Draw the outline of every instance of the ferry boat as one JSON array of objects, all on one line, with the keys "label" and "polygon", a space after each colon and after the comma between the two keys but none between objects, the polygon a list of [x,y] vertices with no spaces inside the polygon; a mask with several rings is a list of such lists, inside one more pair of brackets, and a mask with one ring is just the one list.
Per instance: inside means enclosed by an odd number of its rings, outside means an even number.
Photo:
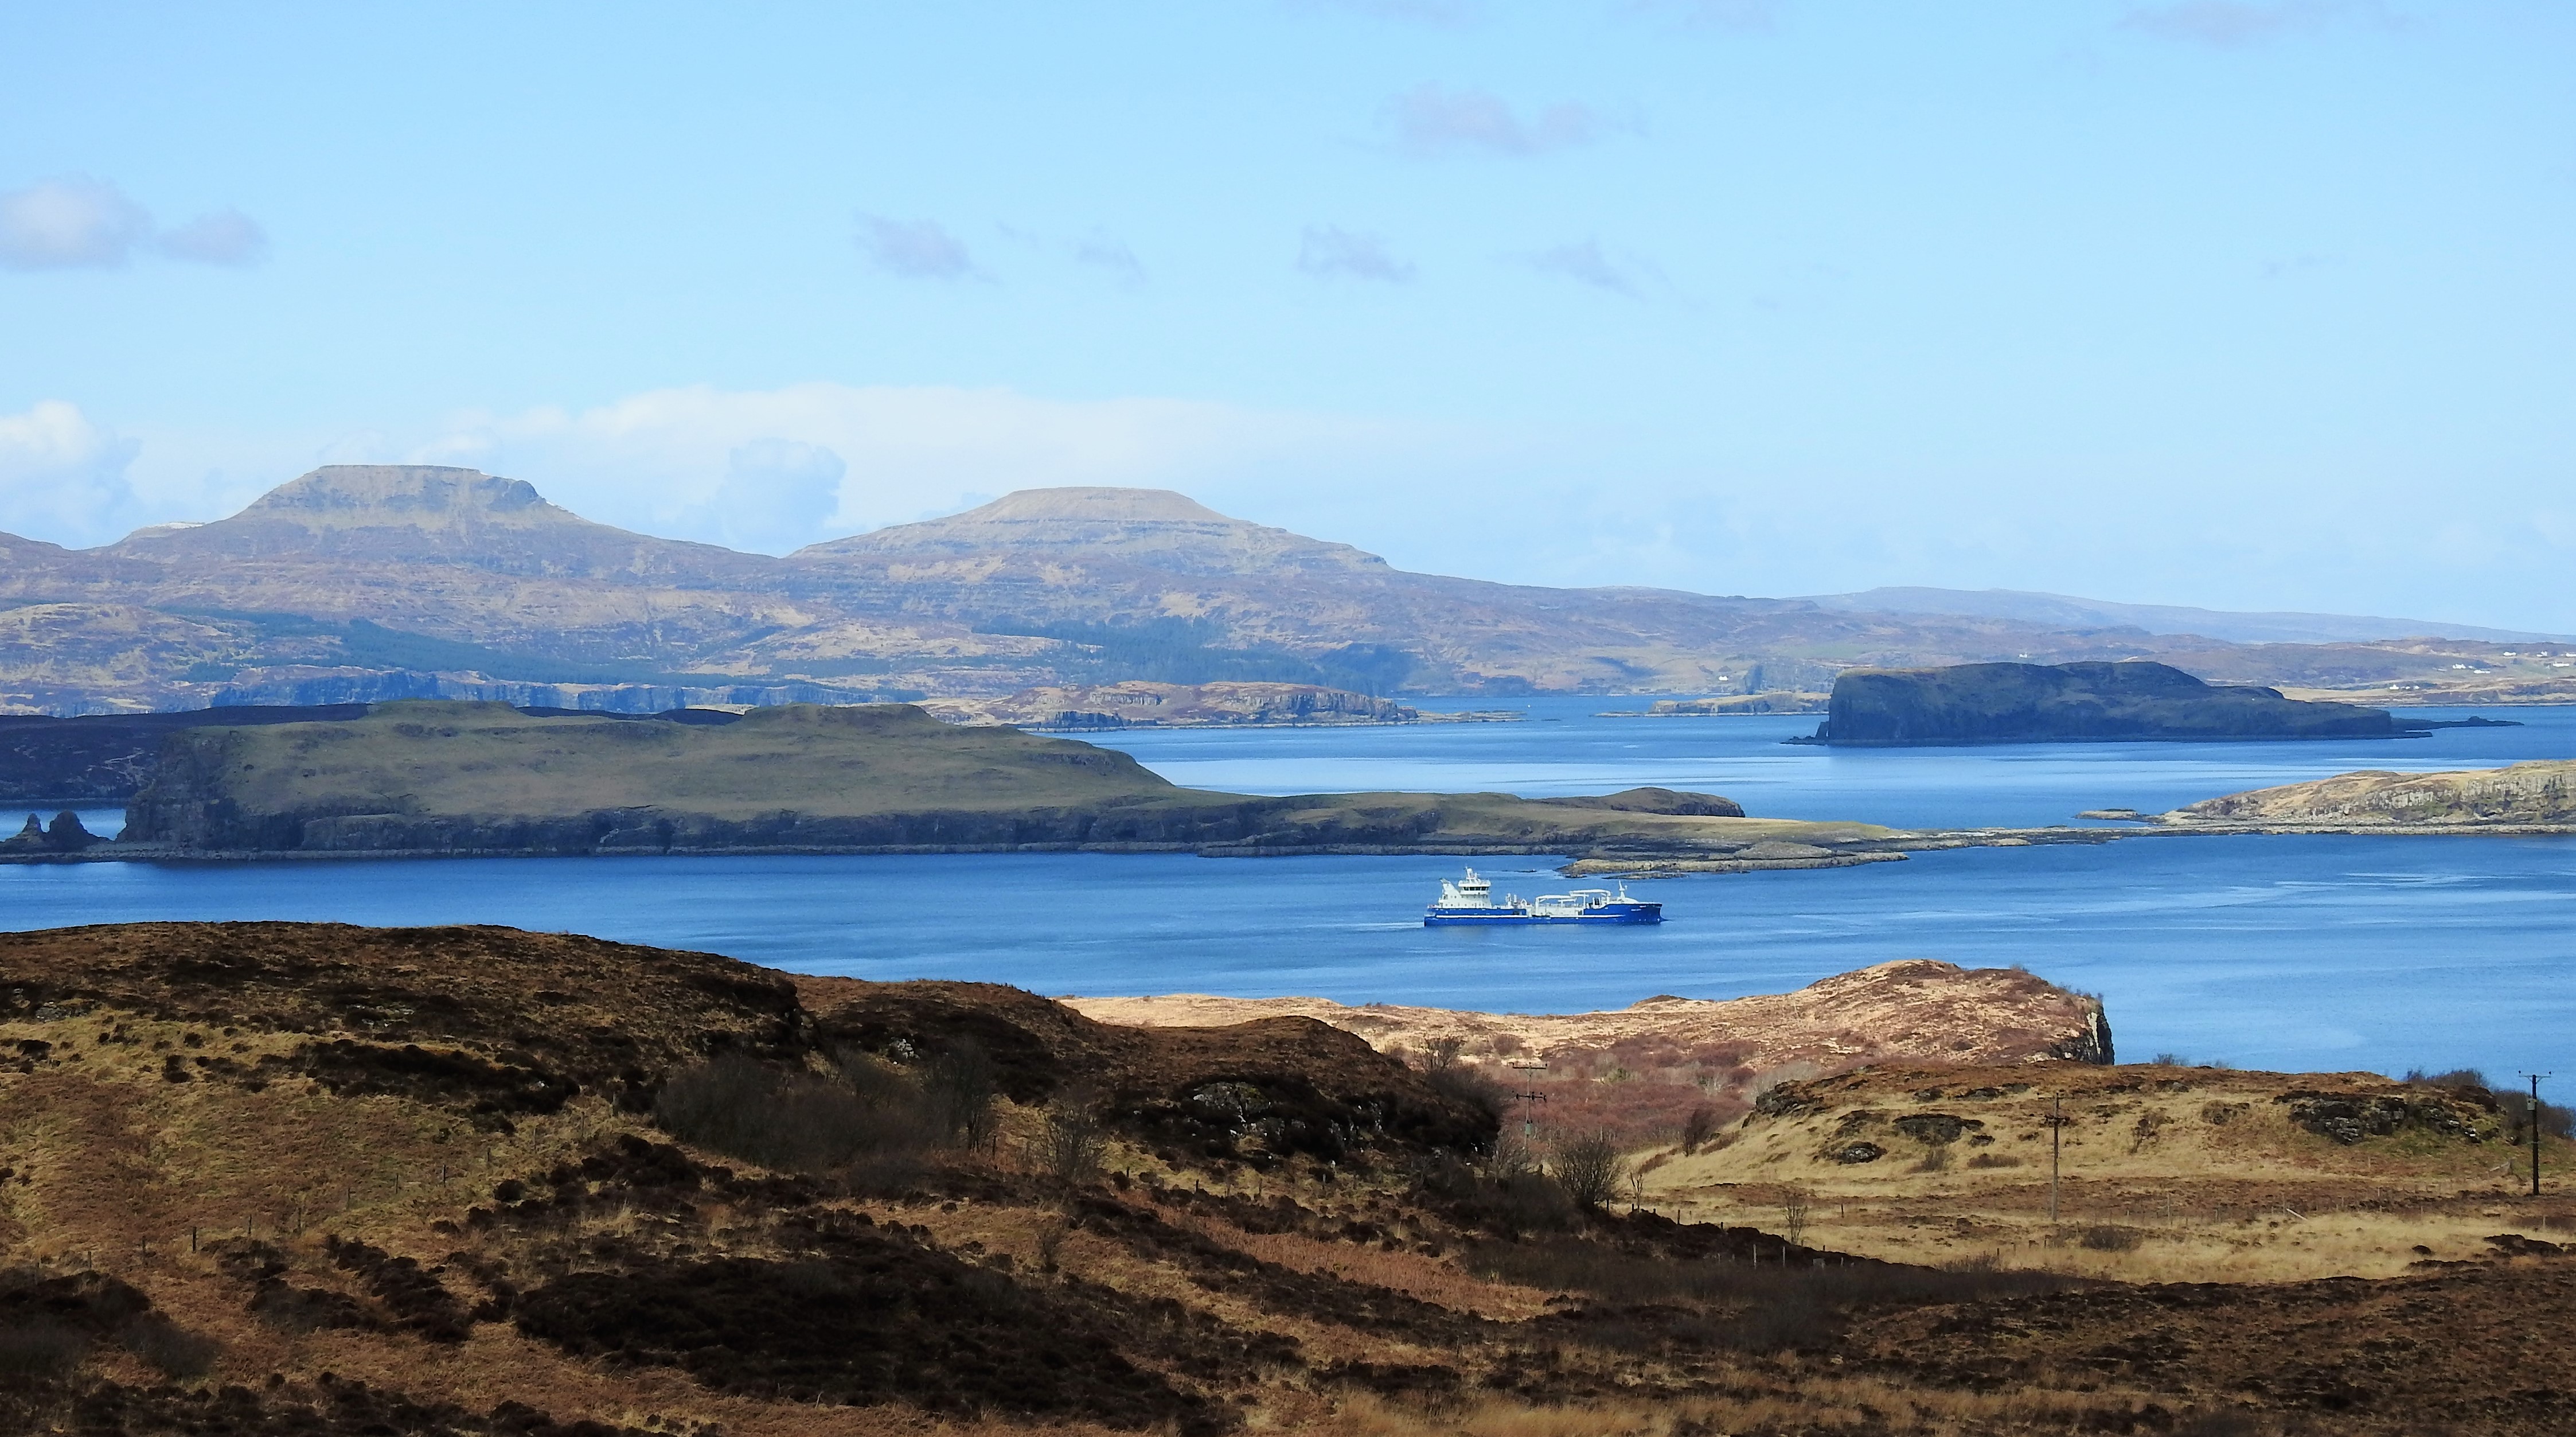
[{"label": "ferry boat", "polygon": [[1588,889],[1524,900],[1508,894],[1498,902],[1493,898],[1491,882],[1469,868],[1463,880],[1443,881],[1441,896],[1426,909],[1423,926],[1522,924],[1565,922],[1584,924],[1651,924],[1663,922],[1660,903],[1630,899],[1621,883],[1616,890]]}]

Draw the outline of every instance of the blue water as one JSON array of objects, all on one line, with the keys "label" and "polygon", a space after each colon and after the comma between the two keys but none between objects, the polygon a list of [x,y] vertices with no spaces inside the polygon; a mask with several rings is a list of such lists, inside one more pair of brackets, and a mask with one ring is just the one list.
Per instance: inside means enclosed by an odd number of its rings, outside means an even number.
[{"label": "blue water", "polygon": [[[1620,1006],[1660,992],[1713,997],[1779,991],[1864,964],[1909,956],[2024,967],[2106,998],[2122,1052],[2292,1069],[2449,1067],[2576,1072],[2576,839],[2301,837],[2141,838],[2102,846],[1961,850],[1860,868],[1674,880],[1635,886],[1671,915],[1662,928],[1571,931],[1421,929],[1418,909],[1457,861],[1433,858],[1202,859],[1178,855],[651,858],[0,867],[0,928],[165,918],[293,918],[384,924],[491,922],[717,951],[799,971],[998,980],[1053,994],[1195,991],[1551,1011]],[[2158,809],[2227,790],[2367,766],[2426,770],[2576,754],[2576,709],[2513,710],[2529,727],[2350,745],[2104,745],[1847,752],[1777,745],[1813,719],[1597,719],[1601,699],[1534,703],[1543,723],[1429,728],[1132,733],[1113,740],[1177,781],[1272,792],[1431,786],[1547,794],[1654,783],[1730,793],[1756,813],[1865,817],[1911,824],[2042,823],[2102,804]],[[1547,860],[1500,856],[1478,865],[1523,894],[1563,888]]]},{"label": "blue water", "polygon": [[[2229,743],[2034,744],[1912,749],[1843,749],[1783,744],[1781,739],[1814,732],[1818,717],[1600,718],[1605,710],[1646,708],[1650,698],[1523,699],[1510,706],[1530,715],[1525,722],[1360,728],[1142,730],[1084,738],[1126,750],[1175,783],[1237,792],[1500,791],[1539,798],[1656,785],[1726,794],[1756,815],[1941,827],[2066,824],[2081,810],[2121,806],[2155,813],[2218,794],[2366,769],[2414,771],[2497,766],[2527,759],[2576,757],[2576,707],[2405,710],[2406,716],[2456,720],[2476,714],[2520,720],[2522,727],[2437,730],[2424,739]],[[1423,709],[1501,707],[1494,699],[1424,699]]]}]

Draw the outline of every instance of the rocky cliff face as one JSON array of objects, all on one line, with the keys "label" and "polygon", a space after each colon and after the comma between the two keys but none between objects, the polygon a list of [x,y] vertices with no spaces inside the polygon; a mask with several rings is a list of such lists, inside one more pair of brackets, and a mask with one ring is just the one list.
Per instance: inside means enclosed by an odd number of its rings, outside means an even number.
[{"label": "rocky cliff face", "polygon": [[2151,662],[2081,662],[2058,665],[1988,663],[1932,669],[1853,671],[1836,679],[1826,720],[1810,742],[1886,746],[2069,741],[2372,738],[2398,737],[2407,732],[2386,711],[2347,704],[2293,701],[2265,687],[2213,687],[2177,669]]}]

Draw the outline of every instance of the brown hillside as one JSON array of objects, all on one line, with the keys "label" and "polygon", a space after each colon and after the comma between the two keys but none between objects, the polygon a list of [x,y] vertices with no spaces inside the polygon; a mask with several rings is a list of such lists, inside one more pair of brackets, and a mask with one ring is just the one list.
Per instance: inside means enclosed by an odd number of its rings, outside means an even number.
[{"label": "brown hillside", "polygon": [[[2123,1150],[2147,1105],[2246,1104],[2157,1189],[2193,1211],[2228,1191],[2230,1235],[2280,1281],[2141,1286],[2083,1263],[2153,1255],[2163,1236],[2088,1248],[2095,1228],[2129,1230],[2092,1174],[2058,1243],[1968,1245],[2026,1196],[1922,1193],[1912,1228],[1843,1219],[1902,1197],[1892,1179],[1794,1215],[1754,1197],[1766,1174],[1701,1196],[1665,1192],[1675,1156],[1648,1173],[1648,1210],[1615,1193],[1586,1211],[1557,1183],[1470,1150],[1496,1130],[1488,1092],[1297,1016],[1214,1029],[1126,1029],[1009,988],[793,978],[715,957],[500,930],[181,923],[0,935],[0,1432],[541,1437],[1196,1433],[1937,1437],[2056,1433],[2543,1434],[2567,1429],[2576,1274],[2530,1209],[2461,1164],[2500,1147],[2484,1095],[2440,1096],[2344,1143],[2298,1126],[2297,1088],[2335,1102],[2427,1095],[2372,1081],[2045,1064],[1869,1072],[1786,1086],[1714,1156],[1733,1160],[1791,1133],[1784,1170],[1850,1111],[1981,1120],[2008,1146],[2025,1096],[1979,1089],[2024,1082],[2081,1096],[2084,1152]],[[2422,1233],[2439,1258],[2390,1279],[2328,1278],[2347,1254],[2310,1233],[2364,1223]],[[2301,1221],[2263,1215],[2308,1160],[2352,1193],[2366,1177],[2397,1199],[2375,1210],[2310,1203]],[[1862,1242],[1903,1232],[1951,1236],[1970,1263],[1877,1261]],[[944,1119],[995,1086],[990,1142]],[[1726,1205],[1725,1224],[1674,1222],[1683,1202]]]}]

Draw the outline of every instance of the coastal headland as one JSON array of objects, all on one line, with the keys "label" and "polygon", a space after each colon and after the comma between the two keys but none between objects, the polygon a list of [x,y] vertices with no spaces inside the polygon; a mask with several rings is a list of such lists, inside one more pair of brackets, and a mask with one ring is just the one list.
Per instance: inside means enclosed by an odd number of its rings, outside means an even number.
[{"label": "coastal headland", "polygon": [[[2024,973],[1893,963],[1775,997],[1543,1019],[1405,1009],[1173,1006],[1139,1026],[999,985],[794,976],[719,956],[496,928],[169,922],[0,934],[0,1426],[13,1431],[210,1431],[423,1437],[893,1437],[893,1433],[1464,1434],[1783,1432],[1985,1437],[2074,1432],[2541,1433],[2565,1429],[2576,1313],[2560,1195],[2522,1197],[2520,1110],[2465,1071],[2403,1083],[2371,1074],[2275,1074],[2058,1056],[2102,1024],[2100,1007]],[[2543,1135],[2544,1170],[2560,1172],[2571,1144]]]},{"label": "coastal headland", "polygon": [[1560,853],[1631,858],[1742,853],[1766,862],[1762,844],[1795,845],[1795,862],[1888,837],[1875,825],[1748,818],[1726,798],[1648,788],[1601,796],[1529,800],[1502,794],[1373,793],[1263,797],[1178,788],[1117,751],[1000,727],[946,725],[914,706],[775,707],[707,726],[578,715],[530,715],[499,705],[427,702],[380,705],[358,721],[186,730],[169,738],[150,785],[131,801],[125,838],[83,856],[774,852],[1175,851],[1251,856],[1299,853]]}]

